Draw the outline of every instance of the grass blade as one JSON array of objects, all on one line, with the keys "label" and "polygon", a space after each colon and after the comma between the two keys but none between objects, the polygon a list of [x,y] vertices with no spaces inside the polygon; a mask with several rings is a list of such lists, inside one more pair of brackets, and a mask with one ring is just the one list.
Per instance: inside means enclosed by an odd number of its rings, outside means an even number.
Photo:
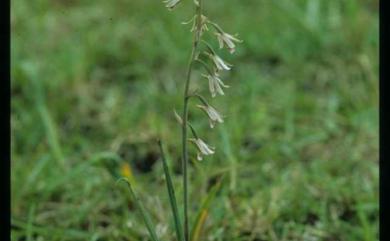
[{"label": "grass blade", "polygon": [[49,149],[54,157],[58,162],[59,166],[63,168],[66,168],[65,158],[63,154],[62,147],[60,143],[60,139],[58,135],[58,128],[56,124],[51,115],[46,102],[44,92],[44,88],[41,78],[40,80],[39,66],[30,62],[26,62],[21,65],[22,70],[26,75],[27,79],[28,78],[32,94],[35,107],[36,108],[44,128],[46,139],[49,145]]},{"label": "grass blade", "polygon": [[60,139],[58,135],[58,128],[49,112],[48,108],[42,103],[38,103],[37,106],[38,111],[45,129],[46,135],[47,140],[54,157],[55,157],[61,167],[66,168],[66,165],[65,160],[60,142]]},{"label": "grass blade", "polygon": [[142,204],[138,198],[135,194],[132,188],[130,183],[127,178],[122,178],[118,179],[117,183],[121,181],[125,181],[127,183],[131,196],[131,197],[135,203],[137,208],[140,212],[142,216],[149,233],[152,240],[153,241],[159,241],[156,234],[155,229],[150,219],[150,218]]},{"label": "grass blade", "polygon": [[81,231],[78,229],[61,228],[55,227],[49,225],[41,226],[33,224],[28,221],[27,223],[21,220],[15,219],[16,218],[11,218],[11,226],[15,228],[16,229],[22,229],[22,234],[21,232],[22,237],[25,237],[27,230],[30,229],[36,234],[40,236],[50,237],[50,240],[63,240],[65,236],[70,240],[88,240],[88,238],[92,235],[86,231]]},{"label": "grass blade", "polygon": [[161,141],[159,140],[158,142],[162,158],[163,163],[163,167],[166,179],[168,193],[174,219],[177,238],[177,240],[182,241],[184,241],[184,237],[182,228],[178,211],[177,203],[174,189],[171,177],[164,153]]},{"label": "grass blade", "polygon": [[208,215],[208,213],[210,206],[216,195],[216,194],[220,189],[222,185],[223,179],[224,181],[224,176],[222,176],[219,181],[215,184],[207,195],[203,202],[195,220],[192,230],[191,235],[191,241],[199,241],[201,232]]},{"label": "grass blade", "polygon": [[27,225],[26,230],[27,241],[32,241],[33,237],[33,224],[35,213],[35,204],[33,204],[30,208],[28,217],[28,221]]},{"label": "grass blade", "polygon": [[221,129],[220,127],[220,131],[222,139],[223,146],[223,150],[230,164],[230,187],[229,185],[230,190],[234,192],[236,190],[237,182],[237,165],[238,161],[233,153],[230,141],[229,133],[226,130],[224,126],[223,125]]}]

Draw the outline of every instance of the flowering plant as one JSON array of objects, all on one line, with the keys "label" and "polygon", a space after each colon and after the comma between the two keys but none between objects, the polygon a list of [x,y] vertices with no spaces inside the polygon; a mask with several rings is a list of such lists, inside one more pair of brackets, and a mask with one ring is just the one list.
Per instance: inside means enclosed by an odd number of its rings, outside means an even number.
[{"label": "flowering plant", "polygon": [[[182,127],[182,159],[184,214],[184,224],[182,225],[179,217],[174,190],[168,168],[165,158],[161,142],[159,141],[160,149],[162,156],[164,170],[167,182],[167,186],[174,218],[177,237],[177,241],[190,241],[190,236],[188,219],[188,177],[187,173],[188,157],[188,147],[187,143],[190,142],[197,148],[197,160],[202,160],[204,156],[215,154],[215,148],[209,145],[197,135],[195,130],[189,121],[188,115],[189,109],[189,102],[191,98],[196,98],[202,103],[196,106],[201,109],[207,116],[212,129],[217,123],[223,123],[223,116],[213,107],[208,102],[205,97],[197,93],[190,93],[191,75],[195,64],[199,64],[205,69],[206,73],[201,75],[208,80],[208,87],[212,98],[225,94],[222,88],[228,88],[229,86],[223,83],[220,77],[220,71],[231,71],[232,65],[223,60],[216,52],[210,43],[203,39],[204,34],[209,31],[209,25],[215,30],[214,34],[219,45],[219,49],[226,48],[231,54],[235,52],[236,43],[243,42],[236,37],[223,31],[221,27],[203,14],[203,0],[194,0],[195,10],[195,14],[186,24],[192,23],[193,40],[192,49],[187,69],[186,77],[184,85],[183,108],[181,117],[175,110],[174,115]],[[158,239],[149,217],[135,195],[128,181],[131,194],[143,216],[146,225],[153,241],[157,241]],[[173,10],[184,0],[163,0],[168,10]],[[189,128],[192,132],[193,138],[189,138],[187,132]],[[195,240],[192,237],[191,241]]]}]

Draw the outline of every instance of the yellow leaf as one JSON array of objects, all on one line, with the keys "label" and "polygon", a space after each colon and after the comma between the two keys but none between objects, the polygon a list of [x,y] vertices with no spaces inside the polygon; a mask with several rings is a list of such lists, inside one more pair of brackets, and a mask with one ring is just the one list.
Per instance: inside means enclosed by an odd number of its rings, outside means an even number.
[{"label": "yellow leaf", "polygon": [[208,213],[207,209],[203,209],[205,210],[202,210],[200,216],[199,221],[196,226],[192,234],[191,241],[198,241],[200,237],[201,232],[205,222],[208,215]]}]

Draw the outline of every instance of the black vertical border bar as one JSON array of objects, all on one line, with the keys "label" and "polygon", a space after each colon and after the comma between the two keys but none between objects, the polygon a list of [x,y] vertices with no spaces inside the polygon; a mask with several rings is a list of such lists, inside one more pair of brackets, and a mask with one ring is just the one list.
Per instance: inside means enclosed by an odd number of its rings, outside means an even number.
[{"label": "black vertical border bar", "polygon": [[1,120],[1,127],[0,134],[3,140],[4,140],[1,146],[1,165],[2,165],[0,178],[1,186],[2,184],[1,197],[2,202],[0,213],[2,216],[0,219],[1,240],[10,240],[10,0],[1,0],[0,15],[2,18],[0,22],[0,38],[1,42],[0,53],[2,59],[0,67],[0,74],[1,80],[0,95],[2,107],[0,112],[2,117]]},{"label": "black vertical border bar", "polygon": [[390,225],[388,221],[390,216],[389,211],[390,200],[389,197],[389,184],[390,180],[389,165],[389,154],[388,150],[390,141],[389,140],[389,128],[390,124],[389,111],[389,98],[386,94],[387,87],[389,86],[389,65],[388,67],[389,59],[389,22],[386,23],[386,15],[389,14],[389,0],[381,0],[380,5],[380,68],[380,121],[380,186],[380,240],[390,240],[389,231]]}]

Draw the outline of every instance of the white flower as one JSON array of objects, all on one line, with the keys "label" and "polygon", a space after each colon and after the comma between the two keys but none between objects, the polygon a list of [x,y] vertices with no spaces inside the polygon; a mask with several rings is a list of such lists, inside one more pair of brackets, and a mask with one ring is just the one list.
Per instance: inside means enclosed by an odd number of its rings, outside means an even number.
[{"label": "white flower", "polygon": [[202,156],[203,155],[210,155],[214,154],[214,147],[211,147],[207,145],[204,141],[199,138],[193,139],[195,138],[188,139],[195,144],[198,150],[197,157],[197,158],[199,161],[203,159]]},{"label": "white flower", "polygon": [[203,75],[205,74],[201,75],[205,77],[209,80],[209,89],[212,96],[213,97],[215,97],[217,93],[221,95],[224,95],[224,93],[221,87],[221,86],[225,88],[229,88],[229,86],[224,84],[217,73],[214,73],[214,75]]},{"label": "white flower", "polygon": [[213,128],[216,122],[223,123],[223,121],[222,116],[218,113],[216,109],[209,105],[205,106],[201,105],[197,105],[197,107],[199,107],[201,109],[208,115],[210,123],[210,127]]},{"label": "white flower", "polygon": [[166,6],[169,10],[173,10],[180,2],[182,0],[165,0],[163,1],[166,5]]},{"label": "white flower", "polygon": [[225,62],[217,55],[213,53],[214,54],[207,53],[207,54],[212,60],[215,66],[218,70],[230,70],[232,66],[231,64]]},{"label": "white flower", "polygon": [[241,43],[242,41],[227,33],[223,32],[219,32],[215,33],[217,36],[219,44],[219,47],[222,48],[226,45],[230,53],[234,53],[235,49],[235,43],[233,42]]}]

